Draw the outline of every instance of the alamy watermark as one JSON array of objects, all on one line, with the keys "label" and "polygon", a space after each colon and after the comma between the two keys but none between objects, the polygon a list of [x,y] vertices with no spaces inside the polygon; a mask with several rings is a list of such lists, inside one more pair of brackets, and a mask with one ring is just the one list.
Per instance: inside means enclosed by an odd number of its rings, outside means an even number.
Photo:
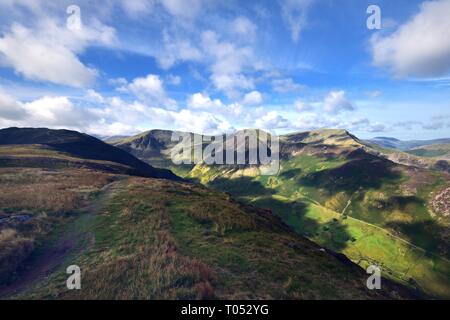
[{"label": "alamy watermark", "polygon": [[370,274],[366,282],[366,285],[369,290],[377,290],[381,289],[381,268],[378,266],[374,265],[370,265],[366,270],[367,273]]},{"label": "alamy watermark", "polygon": [[74,31],[76,31],[81,30],[82,26],[81,11],[80,7],[76,5],[71,5],[67,7],[66,12],[69,15],[66,21],[66,26],[69,30]]},{"label": "alamy watermark", "polygon": [[382,28],[381,11],[380,7],[377,5],[369,5],[366,11],[370,16],[367,18],[366,25],[369,30],[379,30]]},{"label": "alamy watermark", "polygon": [[67,266],[66,273],[70,275],[67,280],[66,283],[67,289],[72,290],[81,290],[81,270],[79,266],[76,265],[72,265],[68,267]]},{"label": "alamy watermark", "polygon": [[173,132],[172,137],[172,142],[176,143],[171,152],[171,158],[173,163],[177,165],[186,164],[196,164],[203,163],[207,165],[252,165],[257,166],[261,175],[276,175],[280,167],[279,144],[279,137],[275,135],[267,133],[261,130],[243,130],[236,133],[211,136],[206,136],[197,134]]}]

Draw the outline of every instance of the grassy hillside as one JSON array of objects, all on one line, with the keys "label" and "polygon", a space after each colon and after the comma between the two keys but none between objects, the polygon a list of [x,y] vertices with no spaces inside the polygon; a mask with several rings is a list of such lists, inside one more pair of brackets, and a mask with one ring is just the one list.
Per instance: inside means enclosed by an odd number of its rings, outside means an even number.
[{"label": "grassy hillside", "polygon": [[[81,213],[74,224],[78,234],[82,235],[75,251],[68,255],[60,267],[47,278],[42,279],[18,294],[15,298],[78,299],[301,299],[355,299],[412,298],[411,293],[387,280],[383,281],[383,290],[369,291],[365,286],[367,274],[344,257],[325,250],[295,233],[269,212],[235,202],[227,195],[190,184],[142,178],[130,178],[114,183],[97,197],[98,205],[91,219],[86,220]],[[80,265],[83,275],[83,286],[81,291],[69,291],[64,287],[66,276],[63,267],[68,264]]]},{"label": "grassy hillside", "polygon": [[385,148],[397,149],[403,151],[405,151],[426,146],[440,144],[450,144],[450,139],[445,139],[423,140],[418,140],[404,141],[393,138],[385,137],[377,137],[373,139],[367,140],[369,142]]},{"label": "grassy hillside", "polygon": [[406,152],[417,156],[424,157],[439,158],[446,159],[450,159],[450,143],[446,144],[434,144],[423,146],[416,148],[408,150]]},{"label": "grassy hillside", "polygon": [[372,263],[381,264],[388,277],[438,296],[450,297],[450,259],[449,208],[446,202],[450,185],[450,177],[446,173],[397,164],[377,155],[377,151],[344,130],[319,130],[308,132],[281,136],[281,170],[277,176],[261,176],[257,166],[208,166],[199,164],[189,171],[185,168],[177,172],[215,189],[226,191],[241,200],[271,210],[299,233],[329,248],[343,253],[362,266]]},{"label": "grassy hillside", "polygon": [[[95,159],[96,155],[80,157],[81,151],[69,151],[65,145],[74,136],[64,131],[62,140],[55,141],[54,131],[50,140],[12,136],[0,146],[0,298],[16,299],[269,299],[402,299],[423,296],[384,279],[382,290],[371,291],[366,288],[367,273],[344,256],[317,245],[295,232],[269,211],[236,202],[229,195],[187,183],[126,175],[130,167],[119,162]],[[67,265],[80,265],[82,272],[82,291],[69,291],[65,286]]]},{"label": "grassy hillside", "polygon": [[3,166],[32,166],[34,164],[42,168],[46,163],[48,167],[58,166],[79,167],[84,165],[98,169],[102,169],[114,172],[122,171],[124,173],[142,176],[173,179],[178,179],[173,173],[167,170],[159,169],[154,168],[130,154],[88,135],[73,131],[65,130],[58,130],[27,128],[9,128],[0,130],[0,164]]}]

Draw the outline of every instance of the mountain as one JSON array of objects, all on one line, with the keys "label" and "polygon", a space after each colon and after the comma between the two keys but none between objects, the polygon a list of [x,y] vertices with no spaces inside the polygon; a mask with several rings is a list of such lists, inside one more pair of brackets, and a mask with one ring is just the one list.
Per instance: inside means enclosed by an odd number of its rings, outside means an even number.
[{"label": "mountain", "polygon": [[[405,165],[389,160],[382,152],[344,130],[317,130],[280,136],[280,151],[281,163],[280,172],[274,176],[262,176],[257,165],[208,165],[200,163],[190,167],[176,168],[167,156],[171,145],[164,143],[151,145],[154,155],[160,154],[159,163],[163,163],[179,174],[217,190],[226,191],[239,200],[252,205],[271,210],[298,233],[332,250],[343,253],[353,261],[364,267],[371,263],[380,264],[391,279],[425,291],[433,296],[450,297],[450,228],[450,206],[446,202],[450,189],[450,175],[445,172],[425,169],[417,166]],[[142,158],[141,151],[132,148],[128,151]],[[142,157],[150,163],[155,159]],[[134,144],[131,137],[128,143]]]},{"label": "mountain", "polygon": [[[381,290],[370,290],[366,288],[367,273],[344,256],[314,243],[295,232],[270,211],[235,201],[227,194],[187,182],[124,175],[92,166],[48,166],[57,156],[67,162],[76,160],[108,162],[113,159],[130,165],[136,161],[120,156],[116,149],[103,146],[97,139],[71,131],[57,131],[42,129],[10,129],[0,132],[2,148],[16,149],[16,158],[26,157],[28,165],[14,166],[0,164],[0,298],[17,299],[320,299],[410,299],[427,296],[384,278]],[[81,268],[82,290],[66,290],[67,268],[70,264]]]},{"label": "mountain", "polygon": [[382,147],[396,149],[403,151],[407,151],[411,149],[415,149],[421,147],[437,144],[450,144],[450,139],[445,139],[423,140],[416,140],[404,141],[389,137],[375,137],[375,138],[367,140],[367,142],[375,144]]},{"label": "mountain", "polygon": [[413,155],[421,157],[437,158],[441,159],[450,160],[450,142],[448,143],[439,143],[426,145],[407,150],[406,152]]},{"label": "mountain", "polygon": [[167,161],[170,157],[170,149],[177,143],[171,142],[172,134],[177,132],[176,131],[162,130],[152,130],[133,136],[117,140],[111,143],[113,145],[136,156],[137,157],[155,166],[163,167],[167,167],[171,164]]},{"label": "mountain", "polygon": [[405,141],[401,141],[394,138],[379,137],[371,140],[364,141],[364,143],[369,149],[373,150],[373,153],[386,158],[396,163],[427,169],[450,172],[450,139],[425,140]]},{"label": "mountain", "polygon": [[[39,158],[50,166],[89,166],[109,171],[118,172],[149,177],[173,179],[179,179],[173,173],[167,170],[157,169],[138,159],[132,155],[91,136],[74,131],[64,130],[54,130],[42,128],[8,128],[0,130],[0,162],[4,165],[15,166],[36,163]],[[48,156],[53,153],[53,157]]]}]

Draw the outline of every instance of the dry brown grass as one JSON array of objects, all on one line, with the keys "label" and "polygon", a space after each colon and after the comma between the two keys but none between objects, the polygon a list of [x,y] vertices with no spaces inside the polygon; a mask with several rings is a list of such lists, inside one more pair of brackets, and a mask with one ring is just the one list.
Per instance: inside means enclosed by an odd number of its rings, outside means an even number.
[{"label": "dry brown grass", "polygon": [[16,230],[12,229],[5,229],[0,231],[0,284],[12,279],[11,271],[16,269],[19,265],[27,256],[33,249],[34,245],[33,239],[23,237],[17,234]]},{"label": "dry brown grass", "polygon": [[89,191],[94,191],[100,188],[107,183],[110,177],[106,174],[87,170],[48,171],[39,169],[0,169],[0,209],[32,210],[37,211],[41,210],[57,212],[67,212],[76,209]]},{"label": "dry brown grass", "polygon": [[[45,236],[57,225],[62,225],[66,220],[66,214],[72,212],[83,206],[93,192],[98,191],[112,179],[111,175],[82,169],[78,170],[73,169],[53,171],[27,168],[0,168],[0,220],[0,259],[0,286],[13,280],[15,271],[29,255],[34,248],[35,240]],[[26,219],[22,220],[13,218],[18,214],[26,215]]]}]

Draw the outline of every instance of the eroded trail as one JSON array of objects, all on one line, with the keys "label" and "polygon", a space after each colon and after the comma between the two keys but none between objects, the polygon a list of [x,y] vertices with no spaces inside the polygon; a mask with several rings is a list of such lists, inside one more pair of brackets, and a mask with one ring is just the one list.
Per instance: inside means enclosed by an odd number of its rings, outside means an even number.
[{"label": "eroded trail", "polygon": [[85,206],[79,209],[80,215],[77,219],[64,228],[62,232],[56,236],[54,240],[48,240],[46,244],[43,244],[41,248],[37,248],[35,253],[25,262],[25,266],[20,272],[16,280],[9,285],[0,288],[0,299],[6,299],[13,295],[18,294],[47,277],[64,264],[70,255],[78,254],[82,252],[95,242],[94,234],[84,232],[77,228],[77,224],[84,224],[89,223],[102,208],[105,201],[110,195],[110,190],[120,181],[115,181],[104,186],[101,190],[99,195]]}]

